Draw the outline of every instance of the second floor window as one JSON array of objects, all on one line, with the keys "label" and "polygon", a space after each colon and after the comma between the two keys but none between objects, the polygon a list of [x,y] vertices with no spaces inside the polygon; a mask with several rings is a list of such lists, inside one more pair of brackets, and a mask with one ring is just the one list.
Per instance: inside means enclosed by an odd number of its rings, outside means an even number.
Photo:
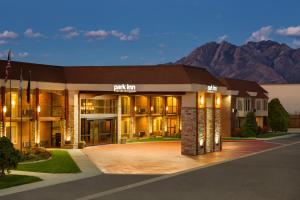
[{"label": "second floor window", "polygon": [[259,110],[257,111],[261,110],[261,99],[256,99],[255,103],[256,107],[256,110]]},{"label": "second floor window", "polygon": [[251,99],[247,98],[245,100],[245,109],[243,110],[247,111],[250,111],[251,109]]},{"label": "second floor window", "polygon": [[241,98],[238,98],[237,101],[237,110],[242,111],[243,109],[243,102]]}]

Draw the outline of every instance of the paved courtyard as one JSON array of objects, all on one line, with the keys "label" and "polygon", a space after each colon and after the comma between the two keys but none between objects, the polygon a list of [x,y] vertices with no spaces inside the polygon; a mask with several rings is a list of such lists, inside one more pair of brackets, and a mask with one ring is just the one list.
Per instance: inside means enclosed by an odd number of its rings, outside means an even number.
[{"label": "paved courtyard", "polygon": [[87,147],[82,150],[99,169],[104,173],[117,174],[169,174],[193,168],[203,166],[236,158],[249,154],[269,149],[281,145],[277,143],[262,141],[241,141],[223,142],[223,152],[216,152],[198,156],[187,156],[181,155],[181,144],[179,140],[175,142],[154,142],[144,143],[122,144],[115,144],[99,146]]}]

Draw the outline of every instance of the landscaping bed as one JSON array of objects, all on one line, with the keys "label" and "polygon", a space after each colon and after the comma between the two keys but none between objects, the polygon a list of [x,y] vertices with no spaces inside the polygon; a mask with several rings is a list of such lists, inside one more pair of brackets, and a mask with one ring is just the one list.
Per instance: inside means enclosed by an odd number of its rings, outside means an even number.
[{"label": "landscaping bed", "polygon": [[40,181],[43,180],[37,177],[32,176],[18,175],[6,175],[2,177],[0,177],[0,189],[8,188],[11,187],[26,184]]},{"label": "landscaping bed", "polygon": [[24,171],[38,172],[51,173],[76,173],[81,172],[79,168],[75,162],[73,160],[67,151],[63,150],[51,150],[52,158],[43,162],[27,163],[19,164],[17,168],[17,170]]}]

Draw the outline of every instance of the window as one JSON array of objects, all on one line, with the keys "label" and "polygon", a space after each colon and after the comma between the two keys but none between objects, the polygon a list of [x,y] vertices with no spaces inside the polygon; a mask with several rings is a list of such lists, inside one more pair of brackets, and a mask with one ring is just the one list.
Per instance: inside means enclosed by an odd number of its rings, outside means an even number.
[{"label": "window", "polygon": [[243,109],[243,99],[241,98],[237,98],[237,110],[242,111]]},{"label": "window", "polygon": [[116,99],[82,99],[81,102],[81,114],[108,114],[116,113],[117,106],[117,102]]},{"label": "window", "polygon": [[245,101],[245,109],[244,110],[246,111],[250,111],[251,109],[251,99],[250,98],[246,98]]},{"label": "window", "polygon": [[263,110],[266,111],[268,110],[268,101],[269,100],[265,99],[263,101]]},{"label": "window", "polygon": [[167,97],[167,106],[166,108],[167,114],[173,114],[177,113],[177,98],[175,97]]},{"label": "window", "polygon": [[256,110],[261,110],[261,99],[257,99],[255,100]]}]

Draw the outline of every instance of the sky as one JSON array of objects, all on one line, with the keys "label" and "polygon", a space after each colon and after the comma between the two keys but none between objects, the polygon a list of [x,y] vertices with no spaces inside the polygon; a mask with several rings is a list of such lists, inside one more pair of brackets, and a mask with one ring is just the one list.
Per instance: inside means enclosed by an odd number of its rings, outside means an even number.
[{"label": "sky", "polygon": [[281,43],[285,43],[294,48],[300,48],[300,0],[253,0],[249,1],[233,0],[137,0],[52,0],[45,1],[37,0],[0,0],[1,13],[0,22],[0,59],[6,59],[8,48],[13,51],[13,60],[38,63],[67,66],[94,65],[146,65],[173,62],[183,57],[199,46],[212,41],[220,42],[225,40],[236,45],[242,45],[249,41],[274,40]]}]

